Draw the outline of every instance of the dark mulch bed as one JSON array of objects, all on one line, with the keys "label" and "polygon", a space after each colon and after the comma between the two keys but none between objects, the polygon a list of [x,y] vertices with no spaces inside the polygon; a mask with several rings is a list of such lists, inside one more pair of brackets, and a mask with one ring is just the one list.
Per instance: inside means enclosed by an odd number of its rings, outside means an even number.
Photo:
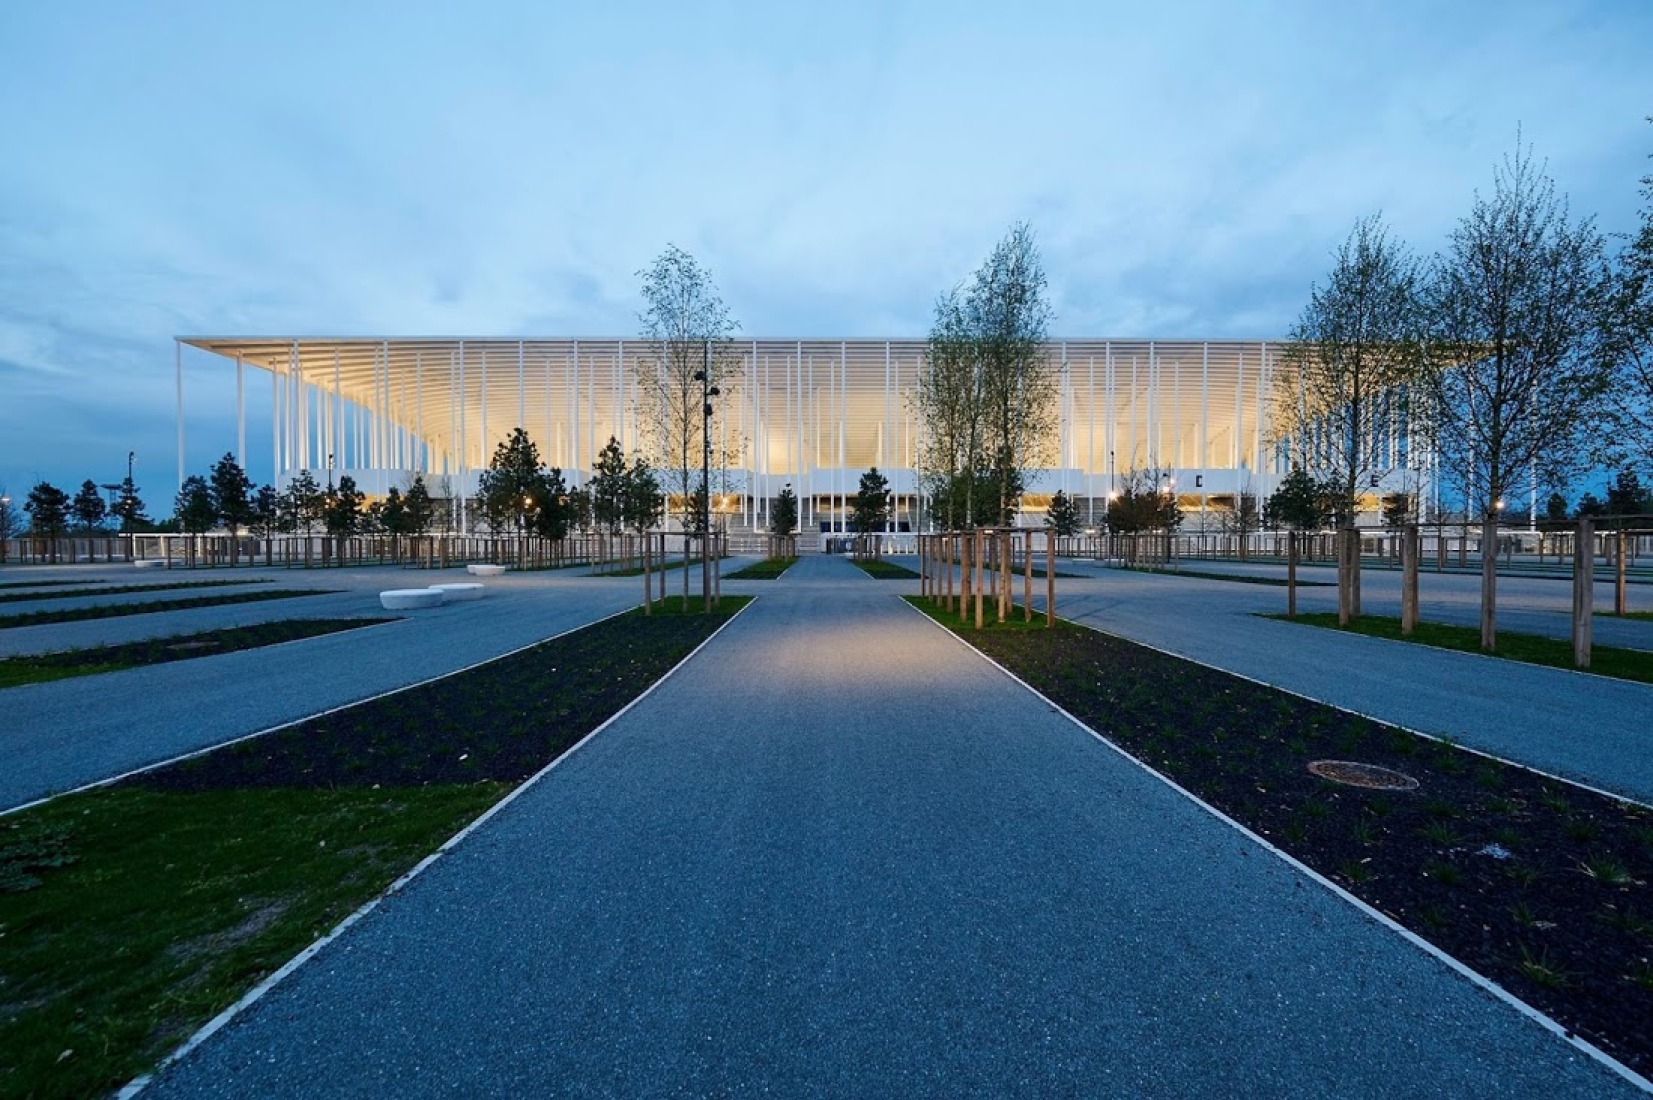
[{"label": "dark mulch bed", "polygon": [[724,596],[722,614],[642,614],[639,610],[605,621],[472,670],[313,719],[128,781],[147,788],[179,791],[273,787],[405,787],[484,780],[520,781],[535,773],[626,704],[695,648],[748,600]]},{"label": "dark mulch bed", "polygon": [[20,684],[178,661],[273,645],[397,620],[393,618],[360,618],[352,619],[292,619],[113,645],[0,659],[0,689]]},{"label": "dark mulch bed", "polygon": [[41,580],[0,582],[0,589],[50,588],[55,587],[105,585],[112,582],[92,580],[63,579],[61,580]]},{"label": "dark mulch bed", "polygon": [[271,589],[260,591],[211,596],[194,597],[38,611],[0,616],[0,629],[106,618],[273,600],[324,594],[333,594],[332,590],[300,589]]},{"label": "dark mulch bed", "polygon": [[254,578],[242,581],[200,581],[123,585],[112,585],[105,582],[92,582],[97,586],[22,593],[0,594],[0,603],[66,599],[92,596],[97,597],[112,595],[199,588],[268,583],[266,579]]},{"label": "dark mulch bed", "polygon": [[[958,632],[1110,740],[1462,961],[1644,1074],[1653,1066],[1653,812],[1072,624],[1060,623],[1054,629],[1000,628]],[[1414,791],[1373,791],[1335,784],[1307,772],[1308,763],[1324,759],[1356,761],[1393,769],[1419,780]]]}]

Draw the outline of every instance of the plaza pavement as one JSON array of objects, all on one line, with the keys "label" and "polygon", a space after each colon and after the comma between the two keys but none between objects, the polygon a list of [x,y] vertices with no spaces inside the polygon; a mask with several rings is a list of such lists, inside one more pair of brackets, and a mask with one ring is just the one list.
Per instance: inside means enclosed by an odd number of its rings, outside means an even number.
[{"label": "plaza pavement", "polygon": [[[401,621],[240,652],[9,688],[0,697],[0,810],[465,667],[632,607],[641,599],[641,579],[584,577],[567,570],[488,577],[484,599],[402,614]],[[0,630],[0,656],[124,642],[289,618],[386,617],[377,596],[380,590],[472,579],[461,569],[412,571],[390,568],[249,572],[246,579],[271,576],[270,586],[333,589],[334,594]],[[175,597],[255,590],[250,587],[190,589],[112,597],[107,602],[147,602]],[[78,601],[29,601],[0,606],[9,612],[72,605]],[[78,566],[70,578],[107,577],[125,583],[135,571],[97,572]],[[173,572],[139,574],[143,580],[180,578]],[[197,579],[220,579],[228,571],[199,571]]]},{"label": "plaza pavement", "polygon": [[1302,875],[1105,746],[899,601],[901,586],[864,579],[842,560],[813,558],[799,564],[672,677],[157,1080],[157,1097],[274,1095],[1295,1096],[1601,1097],[1634,1090],[1561,1039]]}]

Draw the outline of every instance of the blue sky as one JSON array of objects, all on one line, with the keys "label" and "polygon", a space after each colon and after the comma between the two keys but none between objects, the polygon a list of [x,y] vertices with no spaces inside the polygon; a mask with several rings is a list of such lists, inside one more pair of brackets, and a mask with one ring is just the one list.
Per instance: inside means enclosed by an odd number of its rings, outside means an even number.
[{"label": "blue sky", "polygon": [[[175,478],[172,337],[177,334],[628,335],[636,330],[638,272],[670,241],[700,258],[747,336],[920,336],[937,294],[970,272],[1013,220],[1033,222],[1050,279],[1057,336],[1272,337],[1284,334],[1355,218],[1380,210],[1418,252],[1435,252],[1522,130],[1574,207],[1613,233],[1633,228],[1653,146],[1653,3],[1475,2],[1060,4],[198,3],[11,0],[0,6],[0,115],[9,148],[0,165],[0,481],[15,498],[41,476],[65,486],[119,479],[132,449],[151,513],[167,513]],[[199,470],[234,445],[233,371],[195,352],[187,367],[189,466]],[[267,481],[269,451],[253,415],[250,473]]]}]

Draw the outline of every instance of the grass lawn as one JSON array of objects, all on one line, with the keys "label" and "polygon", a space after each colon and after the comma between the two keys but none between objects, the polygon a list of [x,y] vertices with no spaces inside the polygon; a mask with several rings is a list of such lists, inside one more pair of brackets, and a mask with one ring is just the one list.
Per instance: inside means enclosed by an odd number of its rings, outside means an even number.
[{"label": "grass lawn", "polygon": [[0,688],[223,654],[395,621],[394,617],[353,619],[304,619],[284,620],[135,642],[0,659]]},{"label": "grass lawn", "polygon": [[768,558],[726,575],[725,580],[776,580],[799,559],[795,557],[781,557],[779,558]]},{"label": "grass lawn", "polygon": [[[637,577],[643,574],[641,565],[622,569],[606,569],[588,574],[593,577]],[[679,555],[662,563],[656,562],[650,564],[650,574],[667,570],[683,568],[685,563]],[[687,563],[690,568],[699,568],[702,560],[696,556]],[[727,560],[727,554],[720,560]]]},{"label": "grass lawn", "polygon": [[[1211,572],[1176,568],[1154,569],[1138,566],[1124,566],[1129,571],[1155,574],[1279,587],[1288,587],[1288,581],[1284,578],[1279,578]],[[1311,581],[1304,580],[1300,577],[1296,582],[1298,587],[1335,587],[1335,582]]]},{"label": "grass lawn", "polygon": [[89,587],[62,589],[52,591],[0,594],[0,603],[33,601],[149,592],[171,590],[269,583],[268,578],[252,578],[245,580],[228,581],[224,580],[159,583],[153,584],[113,585],[98,581],[99,587]]},{"label": "grass lawn", "polygon": [[[1364,616],[1352,621],[1348,627],[1338,627],[1336,613],[1299,614],[1294,621],[1277,614],[1266,617],[1393,640],[1481,654],[1479,628],[1419,622],[1410,638],[1402,635],[1399,618]],[[1499,631],[1495,656],[1522,662],[1569,669],[1574,668],[1571,641],[1526,634]],[[1653,684],[1653,652],[1624,648],[1593,645],[1589,673]]]},{"label": "grass lawn", "polygon": [[516,785],[564,752],[665,673],[748,601],[725,596],[722,615],[628,613],[466,672],[365,703],[124,781],[0,819],[0,1096],[106,1095],[153,1065],[208,1019],[402,874]]},{"label": "grass lawn", "polygon": [[[1061,620],[1054,628],[990,625],[978,633],[916,598],[913,603],[1015,673],[1119,747],[1643,1074],[1653,1065],[1653,812],[1377,722]],[[1365,763],[1400,772],[1418,781],[1415,790],[1377,790],[1337,784],[1308,771],[1309,763],[1326,760]]]},{"label": "grass lawn", "polygon": [[262,591],[117,604],[110,604],[52,610],[44,610],[0,616],[0,629],[98,619],[273,600],[332,593],[328,590],[306,589],[270,589]]},{"label": "grass lawn", "polygon": [[916,579],[920,577],[919,573],[906,567],[879,559],[851,559],[853,565],[875,579]]}]

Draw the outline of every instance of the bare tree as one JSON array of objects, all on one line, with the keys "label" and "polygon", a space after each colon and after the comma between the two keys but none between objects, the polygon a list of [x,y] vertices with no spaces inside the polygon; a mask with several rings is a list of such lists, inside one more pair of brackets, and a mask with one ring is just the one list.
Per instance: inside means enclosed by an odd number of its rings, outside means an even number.
[{"label": "bare tree", "polygon": [[1488,652],[1496,648],[1497,515],[1510,491],[1530,480],[1540,488],[1562,488],[1592,457],[1592,434],[1600,426],[1609,378],[1603,344],[1604,308],[1610,286],[1603,238],[1588,217],[1575,222],[1544,171],[1520,145],[1495,174],[1493,195],[1477,196],[1472,209],[1453,233],[1447,254],[1439,260],[1428,290],[1428,380],[1435,431],[1445,468],[1460,472],[1466,511],[1483,517],[1481,643]]},{"label": "bare tree", "polygon": [[1026,486],[1028,471],[1043,464],[1055,421],[1057,384],[1042,351],[1050,317],[1045,278],[1030,227],[1019,222],[998,244],[967,285],[958,286],[938,299],[925,368],[913,401],[927,432],[922,448],[925,477],[938,516],[948,528],[1009,521]]},{"label": "bare tree", "polygon": [[[1296,463],[1319,473],[1322,483],[1337,486],[1337,525],[1346,531],[1355,525],[1361,492],[1396,463],[1380,446],[1395,430],[1410,431],[1409,396],[1419,372],[1421,325],[1419,264],[1391,234],[1378,215],[1359,220],[1334,255],[1334,267],[1324,287],[1316,285],[1291,334],[1279,393],[1277,422],[1289,434]],[[1339,553],[1340,622],[1359,614],[1359,555]]]},{"label": "bare tree", "polygon": [[1619,256],[1610,309],[1609,353],[1617,369],[1612,390],[1617,437],[1614,458],[1620,463],[1638,465],[1653,471],[1653,174],[1641,179],[1644,202],[1639,229]]},{"label": "bare tree", "polygon": [[[649,269],[640,272],[645,309],[639,315],[641,333],[648,346],[647,357],[637,375],[638,409],[650,450],[671,497],[679,502],[683,531],[697,530],[703,521],[696,503],[706,500],[710,489],[706,470],[713,402],[708,397],[728,396],[737,377],[738,363],[731,340],[738,327],[718,295],[710,275],[686,252],[670,244]],[[684,569],[684,595],[687,600],[688,569]]]}]

